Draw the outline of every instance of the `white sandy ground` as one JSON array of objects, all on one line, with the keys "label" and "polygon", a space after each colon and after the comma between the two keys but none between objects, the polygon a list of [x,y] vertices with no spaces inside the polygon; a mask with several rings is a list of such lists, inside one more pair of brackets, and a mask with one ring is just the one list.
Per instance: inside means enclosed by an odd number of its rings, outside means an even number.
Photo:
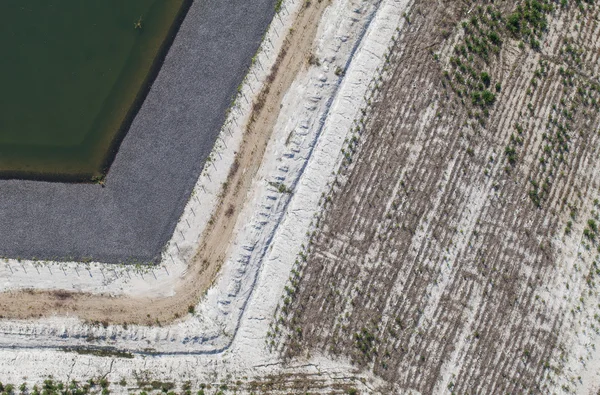
[{"label": "white sandy ground", "polygon": [[[552,388],[554,393],[596,394],[600,392],[600,294],[598,290],[598,276],[594,275],[593,286],[587,285],[586,278],[591,271],[595,271],[594,264],[600,268],[600,255],[594,246],[586,248],[587,241],[582,235],[588,218],[592,217],[591,213],[599,210],[591,204],[595,198],[600,199],[600,163],[597,152],[593,152],[581,162],[581,167],[591,169],[586,176],[589,189],[582,200],[584,204],[579,211],[580,220],[574,221],[571,235],[564,235],[562,230],[558,230],[558,235],[553,242],[555,249],[555,261],[559,263],[545,280],[547,288],[539,293],[539,298],[549,311],[565,315],[562,327],[557,329],[558,346],[551,359],[546,362],[550,365],[546,372],[546,376],[541,384],[541,388]],[[547,47],[555,47],[568,25],[564,20],[559,20],[552,24],[546,37]],[[538,118],[540,122],[548,118],[549,113],[543,113]],[[569,214],[565,212],[562,224],[567,223]],[[531,60],[537,64],[538,58]],[[600,130],[598,126],[592,130]]]},{"label": "white sandy ground", "polygon": [[[60,380],[83,379],[104,374],[115,383],[124,376],[130,383],[139,372],[147,371],[156,380],[204,382],[223,379],[226,375],[254,377],[277,371],[281,362],[265,348],[266,333],[297,254],[305,241],[321,197],[342,159],[341,149],[369,90],[369,83],[383,63],[383,59],[409,0],[336,0],[326,11],[318,31],[315,53],[322,63],[300,74],[284,98],[279,119],[262,164],[238,223],[228,258],[217,281],[198,306],[196,315],[169,326],[160,328],[133,326],[91,327],[74,318],[57,317],[32,321],[4,321],[0,323],[0,345],[4,347],[0,353],[0,378],[5,382],[40,381],[50,375]],[[233,160],[233,152],[240,143],[242,130],[249,113],[249,97],[258,92],[293,17],[303,2],[286,3],[281,16],[275,18],[264,45],[243,89],[244,94],[222,134],[221,147],[206,168],[165,253],[161,268],[146,272],[98,264],[58,264],[8,261],[0,275],[4,279],[3,290],[21,288],[68,289],[136,295],[170,295],[186,268],[186,262],[192,256],[199,237],[215,205],[216,196]],[[90,345],[110,345],[129,350],[155,349],[163,356],[137,356],[133,359],[104,358],[63,352],[51,347]],[[309,362],[289,367],[289,371],[318,372],[331,375],[353,373],[347,361],[334,361],[315,355]],[[279,193],[270,182],[284,183],[294,194]],[[348,66],[343,79],[335,76],[335,68]],[[98,340],[91,343],[85,340],[92,333]],[[176,355],[172,353],[200,353],[196,355]]]},{"label": "white sandy ground", "polygon": [[[600,295],[597,288],[598,276],[593,276],[595,285],[591,286],[585,282],[590,271],[595,272],[594,264],[600,268],[600,256],[594,246],[590,246],[587,240],[582,236],[586,221],[574,224],[571,235],[555,240],[561,260],[556,260],[563,263],[556,270],[550,281],[546,293],[540,296],[550,304],[559,304],[565,313],[565,324],[558,335],[559,347],[549,364],[553,367],[548,372],[546,380],[549,386],[554,387],[565,393],[596,394],[600,391],[600,333]],[[592,212],[599,210],[592,205],[593,198],[600,198],[600,191],[598,187],[600,172],[600,164],[596,155],[586,158],[591,172],[590,182],[591,197],[581,209],[579,214],[583,218],[590,218]]]}]

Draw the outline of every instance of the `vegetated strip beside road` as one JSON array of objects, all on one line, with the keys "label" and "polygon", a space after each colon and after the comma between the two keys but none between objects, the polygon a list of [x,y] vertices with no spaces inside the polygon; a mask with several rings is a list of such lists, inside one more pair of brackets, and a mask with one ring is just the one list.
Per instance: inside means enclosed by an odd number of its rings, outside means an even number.
[{"label": "vegetated strip beside road", "polygon": [[97,322],[121,324],[162,324],[187,314],[189,306],[195,305],[212,283],[226,257],[237,219],[263,158],[266,147],[278,117],[280,104],[285,94],[309,56],[322,14],[329,2],[306,3],[288,33],[284,44],[262,90],[254,100],[252,112],[244,136],[243,141],[222,191],[221,198],[210,222],[201,239],[198,252],[190,265],[190,269],[173,296],[166,298],[137,298],[65,292],[27,290],[0,294],[0,309],[4,318],[30,318],[54,315],[76,315],[83,319]]}]

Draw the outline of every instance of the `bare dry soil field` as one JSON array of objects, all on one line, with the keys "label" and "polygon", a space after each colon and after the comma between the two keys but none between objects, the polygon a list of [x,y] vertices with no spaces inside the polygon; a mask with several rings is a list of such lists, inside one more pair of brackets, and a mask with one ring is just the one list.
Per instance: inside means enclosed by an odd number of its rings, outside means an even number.
[{"label": "bare dry soil field", "polygon": [[[560,355],[566,349],[559,334],[568,332],[575,312],[567,308],[569,301],[594,295],[597,274],[599,129],[598,105],[599,7],[591,1],[458,1],[416,0],[406,18],[409,23],[395,44],[383,78],[374,85],[375,97],[368,102],[344,153],[346,158],[329,195],[323,197],[324,213],[317,219],[307,254],[302,253],[271,331],[284,357],[295,358],[317,350],[351,358],[355,365],[367,368],[387,381],[391,392],[414,390],[424,393],[515,393],[548,391],[563,368]],[[581,276],[565,278],[573,267]]]}]

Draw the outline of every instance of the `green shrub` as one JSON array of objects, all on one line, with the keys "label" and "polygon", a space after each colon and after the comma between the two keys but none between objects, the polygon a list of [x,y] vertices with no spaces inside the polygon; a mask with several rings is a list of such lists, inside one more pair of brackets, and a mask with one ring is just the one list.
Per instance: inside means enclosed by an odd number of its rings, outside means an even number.
[{"label": "green shrub", "polygon": [[278,13],[281,11],[283,0],[277,0],[276,4],[275,5],[275,12]]},{"label": "green shrub", "polygon": [[589,219],[587,223],[588,225],[588,226],[592,232],[597,233],[598,231],[598,227],[594,219]]},{"label": "green shrub", "polygon": [[491,82],[491,79],[488,73],[486,72],[482,72],[480,76],[481,80],[486,87],[489,87]]},{"label": "green shrub", "polygon": [[482,98],[486,105],[490,105],[494,103],[495,101],[495,95],[491,92],[488,90],[484,90],[482,93]]},{"label": "green shrub", "polygon": [[513,165],[516,163],[517,155],[516,157],[516,152],[514,148],[509,146],[506,146],[505,149],[505,154],[507,157],[508,162],[512,165]]},{"label": "green shrub", "polygon": [[521,28],[521,21],[520,14],[516,13],[514,13],[509,16],[506,27],[510,31],[514,34],[516,35],[520,32]]},{"label": "green shrub", "polygon": [[540,207],[541,203],[541,199],[539,195],[539,193],[537,189],[531,189],[529,192],[529,196],[532,201],[536,207]]}]

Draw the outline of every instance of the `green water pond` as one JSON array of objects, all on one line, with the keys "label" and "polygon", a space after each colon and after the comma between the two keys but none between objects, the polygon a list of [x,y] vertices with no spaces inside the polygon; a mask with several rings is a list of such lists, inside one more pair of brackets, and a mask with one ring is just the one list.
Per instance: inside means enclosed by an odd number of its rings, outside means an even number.
[{"label": "green water pond", "polygon": [[1,0],[0,6],[0,178],[64,179],[77,181],[96,180],[105,174],[131,119],[140,105],[185,12],[187,0]]}]

